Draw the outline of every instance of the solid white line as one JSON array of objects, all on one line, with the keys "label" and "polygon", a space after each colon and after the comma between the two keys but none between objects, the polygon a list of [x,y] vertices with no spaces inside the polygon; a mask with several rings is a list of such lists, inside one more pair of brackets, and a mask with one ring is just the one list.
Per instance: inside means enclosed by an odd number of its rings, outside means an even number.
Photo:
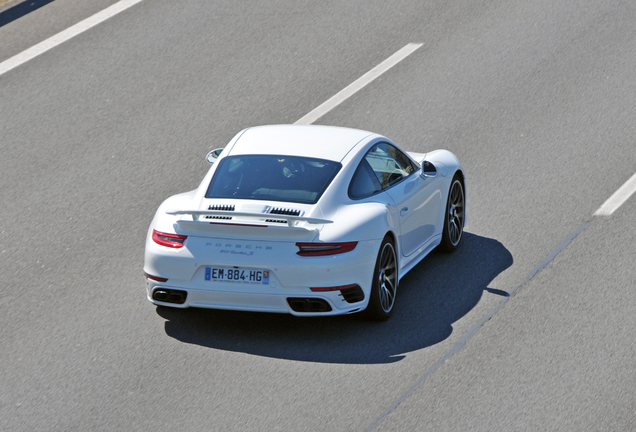
[{"label": "solid white line", "polygon": [[319,106],[297,121],[295,124],[302,125],[310,125],[357,92],[418,49],[424,44],[409,43],[385,60],[335,95]]},{"label": "solid white line", "polygon": [[636,190],[636,173],[631,178],[624,183],[594,214],[594,216],[610,216],[626,201],[627,201]]},{"label": "solid white line", "polygon": [[0,63],[0,76],[9,71],[55,47],[121,12],[142,1],[143,0],[122,0],[88,18],[28,49]]}]

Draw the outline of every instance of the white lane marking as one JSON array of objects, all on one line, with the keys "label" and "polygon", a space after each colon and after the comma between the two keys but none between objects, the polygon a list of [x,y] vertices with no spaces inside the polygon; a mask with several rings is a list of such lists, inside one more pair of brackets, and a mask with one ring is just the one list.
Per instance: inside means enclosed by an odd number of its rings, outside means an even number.
[{"label": "white lane marking", "polygon": [[322,104],[294,123],[298,125],[310,125],[350,97],[411,54],[424,44],[420,43],[409,43],[345,88]]},{"label": "white lane marking", "polygon": [[122,0],[57,34],[8,59],[0,64],[0,76],[32,59],[57,46],[119,13],[142,1],[143,0]]},{"label": "white lane marking", "polygon": [[605,202],[594,214],[594,216],[610,216],[626,201],[627,201],[636,190],[636,173],[631,178],[624,183],[613,195],[608,198]]}]

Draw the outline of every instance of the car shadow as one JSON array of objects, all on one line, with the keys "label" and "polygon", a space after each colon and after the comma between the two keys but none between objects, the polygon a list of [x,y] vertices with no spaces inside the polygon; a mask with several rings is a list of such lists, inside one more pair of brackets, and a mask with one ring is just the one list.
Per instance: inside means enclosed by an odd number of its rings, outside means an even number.
[{"label": "car shadow", "polygon": [[183,342],[213,348],[275,358],[315,362],[359,364],[391,363],[401,360],[407,353],[433,345],[447,338],[453,331],[452,324],[468,313],[479,302],[484,290],[503,295],[508,295],[503,291],[488,288],[488,284],[499,274],[512,265],[513,259],[509,251],[497,240],[466,233],[462,245],[453,255],[434,251],[406,275],[401,281],[392,318],[385,322],[369,322],[352,315],[329,317],[301,318],[283,314],[271,314],[198,309],[182,309],[157,307],[157,313],[166,320],[165,329],[167,335]]}]

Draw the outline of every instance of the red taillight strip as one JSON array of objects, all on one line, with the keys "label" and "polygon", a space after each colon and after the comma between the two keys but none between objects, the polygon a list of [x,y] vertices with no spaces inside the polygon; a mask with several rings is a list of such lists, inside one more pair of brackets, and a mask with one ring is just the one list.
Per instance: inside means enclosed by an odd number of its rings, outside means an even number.
[{"label": "red taillight strip", "polygon": [[164,282],[169,281],[167,280],[169,279],[156,276],[151,275],[145,272],[144,273],[145,277],[146,277],[149,279],[160,282]]},{"label": "red taillight strip", "polygon": [[349,288],[360,287],[356,284],[349,284],[349,285],[330,287],[311,287],[310,290],[315,292],[319,292],[336,291],[345,289]]},{"label": "red taillight strip", "polygon": [[158,244],[164,246],[172,248],[180,248],[184,246],[183,244],[187,237],[188,236],[182,235],[172,234],[160,232],[153,229],[152,236],[153,241]]},{"label": "red taillight strip", "polygon": [[301,256],[322,256],[339,254],[351,251],[355,248],[358,242],[345,242],[343,243],[296,243],[296,245],[300,250],[296,253]]}]

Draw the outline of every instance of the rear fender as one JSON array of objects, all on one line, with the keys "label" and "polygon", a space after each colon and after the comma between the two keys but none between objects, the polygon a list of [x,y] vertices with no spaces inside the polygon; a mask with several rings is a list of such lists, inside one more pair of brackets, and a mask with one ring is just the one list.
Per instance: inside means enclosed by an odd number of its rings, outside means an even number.
[{"label": "rear fender", "polygon": [[382,239],[391,228],[398,221],[392,221],[392,216],[386,204],[382,204],[377,202],[367,202],[365,203],[357,203],[340,206],[337,211],[330,218],[335,222],[328,225],[324,225],[317,240],[328,242],[375,240]]},{"label": "rear fender", "polygon": [[171,215],[166,214],[166,210],[176,208],[186,208],[191,207],[196,195],[196,190],[183,193],[172,196],[165,200],[158,208],[149,227],[148,236],[151,236],[152,230],[155,229],[164,232],[173,232],[175,224],[179,218],[179,216]]},{"label": "rear fender", "polygon": [[[465,174],[464,174],[463,169],[457,157],[452,152],[445,150],[435,150],[435,151],[425,154],[422,159],[422,163],[425,160],[431,162],[438,170],[441,175],[445,178],[447,186],[446,190],[448,191],[453,178],[456,173],[460,173],[461,175],[464,192],[465,204],[467,201],[467,195]],[[464,213],[464,226],[467,219],[467,213],[465,208]]]},{"label": "rear fender", "polygon": [[445,150],[435,150],[428,153],[409,153],[417,162],[421,164],[425,161],[431,162],[437,169],[440,174],[444,177],[451,176],[459,169],[461,170],[461,165],[458,159],[452,152]]}]

